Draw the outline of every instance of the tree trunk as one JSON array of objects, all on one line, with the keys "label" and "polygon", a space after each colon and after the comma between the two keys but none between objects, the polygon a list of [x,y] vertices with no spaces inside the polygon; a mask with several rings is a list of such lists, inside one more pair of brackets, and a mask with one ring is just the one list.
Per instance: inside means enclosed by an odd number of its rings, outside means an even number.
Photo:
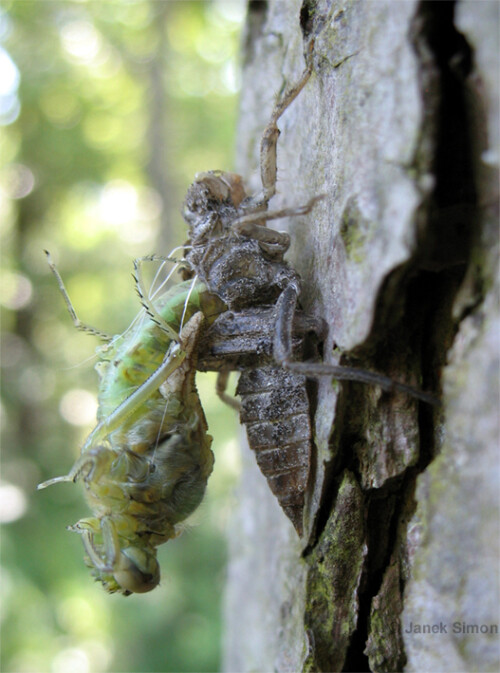
[{"label": "tree trunk", "polygon": [[244,66],[237,166],[253,191],[259,190],[258,146],[277,92],[298,78],[304,67],[304,45],[314,36],[314,72],[307,85],[281,119],[278,149],[278,193],[270,207],[304,205],[313,195],[326,194],[311,215],[288,222],[293,241],[288,258],[303,277],[302,306],[308,312],[326,319],[329,329],[323,359],[377,371],[443,396],[443,407],[433,408],[399,393],[390,394],[363,384],[339,384],[326,378],[311,386],[316,449],[307,512],[309,531],[301,542],[270,492],[247,448],[231,534],[226,613],[225,671],[487,671],[499,668],[498,513],[498,340],[500,329],[497,276],[498,62],[498,2],[488,2],[346,2],[326,0],[275,0],[250,3],[244,48]]}]

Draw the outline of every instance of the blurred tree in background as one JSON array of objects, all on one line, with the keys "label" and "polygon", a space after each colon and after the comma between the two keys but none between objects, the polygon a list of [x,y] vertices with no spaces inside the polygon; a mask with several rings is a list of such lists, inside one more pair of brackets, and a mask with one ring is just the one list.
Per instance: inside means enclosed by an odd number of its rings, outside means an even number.
[{"label": "blurred tree in background", "polygon": [[220,606],[225,560],[224,524],[231,497],[228,493],[238,468],[231,430],[237,422],[211,394],[212,379],[199,381],[212,434],[217,466],[209,484],[209,495],[193,525],[177,540],[160,549],[163,584],[144,596],[108,596],[88,575],[79,538],[64,528],[88,513],[80,487],[65,484],[35,493],[38,481],[68,472],[86,435],[95,421],[97,377],[93,369],[97,340],[74,330],[42,251],[49,248],[58,265],[80,318],[109,334],[122,333],[139,310],[131,275],[133,258],[154,252],[164,255],[186,238],[180,210],[185,190],[196,172],[217,168],[231,169],[236,102],[238,37],[244,11],[242,1],[170,2],[147,0],[128,2],[52,2],[4,1],[0,16],[0,152],[0,204],[2,256],[2,480],[0,490],[0,511],[2,523],[2,671],[111,672],[115,671],[217,671],[220,648]]}]

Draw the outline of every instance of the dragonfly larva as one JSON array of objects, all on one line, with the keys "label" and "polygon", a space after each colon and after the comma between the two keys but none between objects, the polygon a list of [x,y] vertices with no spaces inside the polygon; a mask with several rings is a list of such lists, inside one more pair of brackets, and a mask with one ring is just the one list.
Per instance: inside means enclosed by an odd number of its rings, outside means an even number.
[{"label": "dragonfly larva", "polygon": [[[310,475],[312,440],[306,378],[325,376],[377,385],[388,391],[397,390],[428,403],[436,404],[434,396],[375,372],[317,362],[300,362],[301,350],[294,341],[301,281],[299,275],[283,258],[290,244],[290,235],[266,227],[270,220],[309,214],[322,196],[312,197],[305,206],[269,211],[267,205],[276,192],[278,120],[308,82],[313,70],[311,41],[306,53],[306,68],[297,83],[287,89],[275,105],[261,141],[260,164],[262,190],[252,197],[246,194],[241,176],[223,171],[211,171],[199,174],[189,189],[184,203],[184,216],[189,228],[189,238],[185,256],[192,275],[203,281],[231,310],[226,319],[223,315],[213,324],[211,345],[204,354],[200,354],[198,366],[208,368],[216,351],[220,357],[219,368],[235,368],[242,371],[237,390],[242,399],[240,418],[246,425],[250,447],[255,451],[259,465],[280,504],[300,535],[304,531],[303,511]],[[253,346],[244,342],[245,323],[252,308],[255,332]],[[226,400],[224,382],[227,378],[223,370],[218,392]],[[271,325],[263,316],[272,307],[273,317]],[[233,348],[248,357],[234,359]],[[318,321],[312,331],[322,331]],[[264,348],[263,343],[271,344],[271,348]],[[214,332],[224,324],[219,334]]]}]

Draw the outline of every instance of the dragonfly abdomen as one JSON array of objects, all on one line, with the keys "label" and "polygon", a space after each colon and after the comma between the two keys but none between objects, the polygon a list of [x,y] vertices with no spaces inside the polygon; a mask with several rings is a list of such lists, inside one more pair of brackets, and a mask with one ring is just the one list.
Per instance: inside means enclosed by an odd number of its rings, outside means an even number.
[{"label": "dragonfly abdomen", "polygon": [[255,452],[258,465],[267,480],[272,491],[286,514],[291,520],[300,536],[303,531],[303,515],[305,494],[309,478],[311,451],[311,427],[305,377],[287,371],[277,365],[271,364],[259,368],[246,370],[241,373],[236,393],[241,396],[241,420],[246,426],[250,448]]}]

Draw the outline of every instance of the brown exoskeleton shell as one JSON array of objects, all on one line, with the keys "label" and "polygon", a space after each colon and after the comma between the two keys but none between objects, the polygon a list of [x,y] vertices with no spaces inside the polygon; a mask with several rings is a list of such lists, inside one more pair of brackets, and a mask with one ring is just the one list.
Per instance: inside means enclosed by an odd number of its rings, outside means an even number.
[{"label": "brown exoskeleton shell", "polygon": [[[249,444],[256,455],[257,462],[278,502],[292,522],[299,535],[303,533],[303,516],[304,503],[310,475],[312,445],[310,409],[305,376],[285,369],[273,360],[273,331],[276,320],[276,311],[274,307],[255,307],[234,312],[228,311],[220,315],[200,339],[198,368],[205,370],[235,369],[241,371],[237,392],[241,397],[240,419],[246,426]],[[294,325],[293,354],[298,358],[303,356],[304,338],[307,333],[318,336],[323,330],[323,323],[298,311],[295,315]]]},{"label": "brown exoskeleton shell", "polygon": [[[239,176],[216,172],[200,175],[188,191],[185,204],[185,216],[190,226],[190,247],[186,254],[187,261],[196,274],[232,311],[234,334],[239,338],[249,335],[246,329],[253,327],[243,320],[245,309],[276,304],[285,287],[292,286],[299,289],[300,277],[282,258],[288,243],[287,237],[277,243],[240,235],[233,225],[245,215],[245,204],[251,210],[254,206],[248,197],[242,199]],[[253,343],[250,350],[252,362],[243,368],[237,390],[241,398],[240,420],[246,425],[250,448],[255,452],[258,464],[283,509],[301,536],[303,532],[303,509],[310,468],[311,450],[311,426],[305,376],[288,371],[272,361],[272,340],[268,339],[267,355],[263,346],[263,334],[272,334],[274,327],[274,322],[266,327],[257,319]],[[257,224],[258,235],[263,230],[271,236],[280,234]],[[223,368],[229,368],[227,351]],[[242,368],[232,363],[231,368]],[[225,340],[232,336],[226,333]]]},{"label": "brown exoskeleton shell", "polygon": [[242,404],[240,419],[246,426],[249,444],[254,451],[260,469],[267,479],[269,485],[284,511],[292,522],[299,535],[303,534],[303,514],[305,498],[310,472],[312,443],[309,402],[307,394],[305,377],[286,370],[275,363],[254,369],[246,369],[240,376],[236,392],[241,396]]},{"label": "brown exoskeleton shell", "polygon": [[[246,425],[250,446],[255,451],[259,465],[274,493],[300,535],[303,531],[303,512],[311,461],[311,434],[309,405],[306,387],[306,377],[326,376],[378,385],[385,390],[399,390],[431,404],[437,403],[433,396],[376,373],[343,366],[295,361],[303,358],[295,340],[299,310],[300,276],[283,258],[291,242],[288,234],[266,227],[269,220],[308,214],[321,196],[314,197],[302,207],[268,211],[268,203],[276,191],[276,156],[279,131],[276,122],[306,84],[312,73],[312,42],[306,56],[307,66],[301,78],[278,99],[261,141],[261,192],[254,196],[245,194],[241,175],[212,170],[198,175],[188,191],[184,206],[184,217],[189,226],[189,239],[186,246],[187,277],[197,276],[230,309],[216,320],[210,329],[212,343],[200,348],[199,368],[221,370],[217,392],[224,401],[231,402],[225,392],[225,380],[230,369],[243,371],[237,391],[241,396],[241,419]],[[272,313],[271,323],[264,324],[269,309]]]}]

